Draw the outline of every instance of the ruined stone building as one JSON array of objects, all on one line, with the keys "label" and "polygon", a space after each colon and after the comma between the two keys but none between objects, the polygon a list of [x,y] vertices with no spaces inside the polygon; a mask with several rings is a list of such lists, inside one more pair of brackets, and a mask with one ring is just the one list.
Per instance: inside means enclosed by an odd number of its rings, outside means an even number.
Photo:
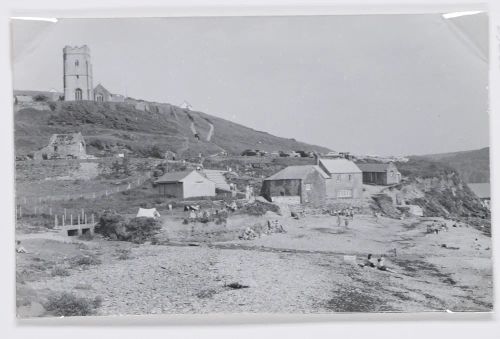
[{"label": "ruined stone building", "polygon": [[88,157],[86,153],[86,144],[82,135],[79,131],[78,133],[66,134],[53,134],[50,139],[48,145],[42,148],[34,153],[34,159],[37,160],[66,159],[85,159]]}]

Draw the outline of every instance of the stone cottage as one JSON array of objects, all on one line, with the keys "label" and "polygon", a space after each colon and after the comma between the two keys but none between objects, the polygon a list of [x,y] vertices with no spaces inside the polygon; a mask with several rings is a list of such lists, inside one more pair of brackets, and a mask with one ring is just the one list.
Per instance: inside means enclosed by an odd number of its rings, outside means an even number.
[{"label": "stone cottage", "polygon": [[320,167],[312,165],[304,165],[302,166],[289,166],[269,177],[264,180],[261,192],[261,195],[270,201],[278,203],[283,203],[291,205],[301,204],[315,206],[320,206],[325,203],[326,191],[325,181],[329,177]]},{"label": "stone cottage", "polygon": [[362,184],[362,172],[354,162],[343,158],[339,158],[335,159],[318,159],[318,165],[329,177],[325,180],[326,192],[326,202],[328,203],[357,204],[361,202],[363,189]]}]

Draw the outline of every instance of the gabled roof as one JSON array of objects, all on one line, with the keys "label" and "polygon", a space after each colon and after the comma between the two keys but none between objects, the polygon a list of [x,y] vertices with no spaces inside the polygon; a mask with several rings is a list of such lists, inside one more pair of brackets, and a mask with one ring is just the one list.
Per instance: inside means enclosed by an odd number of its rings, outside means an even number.
[{"label": "gabled roof", "polygon": [[357,165],[361,170],[363,172],[385,172],[391,167],[391,163],[357,163]]},{"label": "gabled roof", "polygon": [[328,174],[347,173],[361,173],[361,171],[355,163],[349,160],[340,158],[338,159],[319,159],[320,163],[327,172]]},{"label": "gabled roof", "polygon": [[100,91],[104,92],[109,95],[111,95],[111,94],[104,86],[99,83],[96,87],[95,85],[94,91]]},{"label": "gabled roof", "polygon": [[208,179],[216,184],[216,188],[229,191],[230,187],[226,180],[223,174],[227,171],[203,169],[203,173],[207,179]]},{"label": "gabled roof", "polygon": [[482,199],[487,199],[491,197],[490,190],[490,183],[471,183],[467,184],[476,196]]},{"label": "gabled roof", "polygon": [[330,178],[327,174],[317,166],[313,165],[304,165],[300,166],[291,166],[287,167],[264,180],[301,180],[306,178],[310,174],[315,171],[319,173],[323,178]]},{"label": "gabled roof", "polygon": [[169,172],[168,172],[163,175],[156,180],[155,183],[167,183],[182,182],[184,178],[185,178],[195,170],[187,170],[189,171]]}]

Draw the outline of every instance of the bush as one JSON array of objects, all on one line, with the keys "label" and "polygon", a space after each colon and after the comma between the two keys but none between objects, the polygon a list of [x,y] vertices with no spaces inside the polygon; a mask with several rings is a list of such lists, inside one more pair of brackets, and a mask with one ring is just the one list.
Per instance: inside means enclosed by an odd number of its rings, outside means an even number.
[{"label": "bush", "polygon": [[51,275],[54,276],[69,276],[70,274],[70,273],[67,269],[60,267],[56,267],[52,270]]},{"label": "bush", "polygon": [[123,217],[114,212],[107,211],[101,216],[96,232],[115,240],[129,241],[137,243],[141,243],[152,238],[161,228],[161,224],[155,218],[139,217],[133,218],[127,222]]},{"label": "bush", "polygon": [[51,314],[55,316],[85,316],[94,314],[96,308],[100,307],[102,301],[102,297],[96,297],[94,300],[85,298],[78,297],[70,293],[65,292],[61,294],[49,296],[48,301],[44,305],[45,309]]},{"label": "bush", "polygon": [[126,229],[129,235],[129,241],[140,243],[150,239],[155,235],[161,230],[161,224],[157,220],[153,218],[143,217],[136,217],[127,222]]},{"label": "bush", "polygon": [[264,215],[267,211],[271,211],[275,213],[279,214],[280,212],[279,206],[276,205],[271,203],[268,203],[256,200],[255,202],[245,205],[240,209],[237,212],[251,215],[258,216]]},{"label": "bush", "polygon": [[105,211],[101,216],[97,225],[95,229],[96,232],[116,240],[121,237],[125,237],[126,235],[125,223],[125,219],[120,215],[113,211]]},{"label": "bush", "polygon": [[117,259],[120,260],[126,260],[131,259],[130,253],[131,251],[127,249],[121,249],[117,251],[118,254]]},{"label": "bush", "polygon": [[100,259],[94,256],[86,256],[83,255],[75,257],[71,260],[71,266],[75,267],[80,266],[85,266],[98,265],[102,263]]},{"label": "bush", "polygon": [[34,97],[34,101],[40,102],[44,102],[48,101],[48,97],[44,95],[40,94]]}]

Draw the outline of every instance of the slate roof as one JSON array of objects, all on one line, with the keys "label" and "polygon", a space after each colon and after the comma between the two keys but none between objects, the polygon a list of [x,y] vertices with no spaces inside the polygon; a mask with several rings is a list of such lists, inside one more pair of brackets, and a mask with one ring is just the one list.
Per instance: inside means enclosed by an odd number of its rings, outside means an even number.
[{"label": "slate roof", "polygon": [[349,160],[340,158],[338,159],[320,159],[320,164],[327,170],[328,174],[347,173],[361,173],[361,171],[355,163]]},{"label": "slate roof", "polygon": [[189,170],[189,171],[169,172],[166,173],[160,177],[154,182],[156,183],[167,183],[182,182],[184,178],[194,171],[195,170]]},{"label": "slate roof", "polygon": [[226,180],[224,176],[225,171],[217,170],[209,170],[205,169],[204,168],[203,173],[207,178],[208,179],[216,184],[216,188],[229,191],[230,187]]},{"label": "slate roof", "polygon": [[314,171],[316,171],[324,178],[329,178],[329,176],[321,169],[317,166],[311,165],[300,165],[298,166],[289,166],[267,178],[264,180],[300,180],[305,179],[308,175]]},{"label": "slate roof", "polygon": [[392,165],[389,163],[358,163],[356,164],[362,172],[386,172],[389,168]]},{"label": "slate roof", "polygon": [[467,184],[472,191],[473,191],[476,196],[482,199],[489,199],[491,198],[490,189],[490,183],[471,183]]}]

